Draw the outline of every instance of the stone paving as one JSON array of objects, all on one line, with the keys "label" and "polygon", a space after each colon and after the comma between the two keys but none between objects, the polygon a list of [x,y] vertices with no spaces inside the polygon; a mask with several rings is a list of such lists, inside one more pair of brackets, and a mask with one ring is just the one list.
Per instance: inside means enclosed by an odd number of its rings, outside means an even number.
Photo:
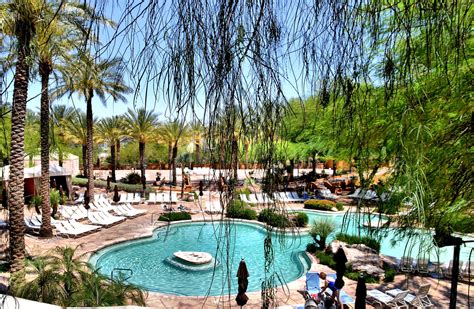
[{"label": "stone paving", "polygon": [[[33,255],[43,254],[57,246],[74,246],[81,245],[78,249],[79,254],[85,254],[84,258],[87,259],[91,253],[105,246],[132,239],[150,236],[157,225],[152,225],[152,219],[157,218],[157,214],[162,212],[160,205],[151,205],[141,204],[134,207],[149,210],[146,214],[133,219],[128,219],[122,223],[89,235],[74,239],[70,238],[55,237],[50,239],[42,239],[32,236],[26,236],[27,251]],[[235,295],[216,297],[212,296],[206,297],[191,297],[168,295],[152,292],[148,293],[147,306],[155,308],[225,308],[238,307],[235,302]],[[386,284],[367,284],[368,289],[376,288],[383,291],[394,288],[409,289],[415,291],[420,284],[431,284],[430,294],[432,301],[436,304],[435,308],[447,308],[449,303],[450,282],[446,280],[436,279],[429,277],[407,277],[403,275],[397,275],[394,282]],[[280,306],[300,304],[304,302],[303,297],[297,291],[305,286],[304,277],[277,289],[276,298],[276,304]],[[458,308],[468,308],[467,298],[469,286],[465,283],[460,283],[458,290]],[[261,304],[260,292],[247,293],[249,301],[245,308],[259,308]],[[345,278],[346,284],[344,288],[349,295],[355,297],[356,282]],[[203,213],[193,214],[193,220],[212,220],[219,219],[219,215],[210,216]],[[311,270],[317,271],[334,272],[325,266],[317,263],[313,258]],[[198,204],[191,202],[179,202],[196,211],[200,210]],[[291,204],[292,208],[302,208],[302,204]],[[0,274],[0,278],[4,283],[7,279],[4,274]],[[216,198],[208,194],[205,198]]]}]

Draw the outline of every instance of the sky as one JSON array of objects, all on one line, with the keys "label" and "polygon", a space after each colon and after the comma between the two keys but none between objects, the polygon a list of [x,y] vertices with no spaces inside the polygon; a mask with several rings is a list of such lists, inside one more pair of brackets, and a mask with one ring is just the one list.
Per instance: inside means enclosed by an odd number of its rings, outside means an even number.
[{"label": "sky", "polygon": [[[93,99],[93,108],[94,116],[100,118],[124,114],[128,108],[134,109],[142,107],[147,103],[147,109],[152,109],[161,116],[162,121],[166,118],[173,117],[164,99],[164,95],[158,90],[158,96],[155,96],[154,91],[145,91],[143,84],[142,89],[134,92],[126,96],[128,102],[114,102],[110,97],[104,105],[96,95]],[[133,46],[127,45],[131,40],[125,36],[117,38],[113,43],[104,48],[104,55],[108,57],[120,55],[126,60],[130,56],[130,52],[140,50],[142,44],[138,39],[133,40]],[[287,80],[282,79],[283,92],[287,98],[297,97],[299,93],[305,93],[304,86],[297,79],[294,75],[288,73]],[[29,83],[29,96],[28,109],[39,112],[41,84],[37,77]],[[85,103],[84,98],[74,95],[70,97],[66,96],[51,104],[63,104],[85,110]],[[112,17],[110,18],[118,23],[123,13],[122,1],[114,1],[114,5],[105,6],[105,14]],[[11,81],[13,78],[13,69],[6,76],[6,84],[11,83],[6,93],[3,97],[3,101],[11,102],[12,98],[13,86]],[[114,31],[102,27],[99,32],[101,42],[108,42]],[[130,87],[134,88],[134,83],[130,76],[126,76],[125,81]],[[137,20],[137,26],[139,30],[144,24],[144,18]],[[198,93],[198,101],[204,101],[204,95]],[[296,71],[299,71],[298,62],[295,58],[296,67]],[[298,85],[299,90],[296,90],[294,85]]]}]

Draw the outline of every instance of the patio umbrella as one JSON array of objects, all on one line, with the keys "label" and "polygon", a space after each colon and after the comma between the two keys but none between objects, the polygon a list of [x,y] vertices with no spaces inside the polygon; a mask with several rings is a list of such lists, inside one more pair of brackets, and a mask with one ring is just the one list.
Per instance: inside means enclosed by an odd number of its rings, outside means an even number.
[{"label": "patio umbrella", "polygon": [[366,307],[366,303],[367,289],[364,275],[360,275],[358,279],[356,290],[356,292],[355,309],[365,309]]},{"label": "patio umbrella", "polygon": [[120,201],[120,196],[118,192],[118,187],[116,184],[114,187],[114,193],[113,200],[116,204],[117,203]]},{"label": "patio umbrella", "polygon": [[109,192],[111,188],[110,186],[111,180],[110,176],[107,176],[107,182],[106,191]]},{"label": "patio umbrella", "polygon": [[342,289],[345,283],[344,282],[343,278],[346,268],[345,264],[348,262],[347,258],[342,247],[341,248],[340,246],[334,255],[334,260],[336,263],[336,275],[335,286],[340,289]]},{"label": "patio umbrella", "polygon": [[248,283],[248,279],[249,275],[245,261],[243,258],[240,262],[239,267],[237,272],[238,284],[238,293],[235,300],[239,306],[242,306],[246,304],[248,300],[248,298],[245,293],[247,291]]},{"label": "patio umbrella", "polygon": [[90,199],[88,195],[88,191],[87,188],[84,194],[84,206],[86,210],[89,210],[90,208],[90,204],[89,206],[90,200]]}]

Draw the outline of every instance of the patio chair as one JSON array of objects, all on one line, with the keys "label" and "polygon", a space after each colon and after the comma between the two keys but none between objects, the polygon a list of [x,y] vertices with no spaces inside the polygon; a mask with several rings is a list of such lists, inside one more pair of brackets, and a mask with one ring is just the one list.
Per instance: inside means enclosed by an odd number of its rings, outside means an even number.
[{"label": "patio chair", "polygon": [[409,291],[403,291],[399,293],[394,297],[384,293],[382,291],[375,289],[367,291],[367,302],[373,306],[377,307],[402,308],[409,308],[408,304],[404,300],[407,295]]},{"label": "patio chair", "polygon": [[[425,284],[427,285],[421,285],[418,290],[419,291],[415,291],[415,295],[408,293],[403,300],[411,306],[413,306],[417,308],[425,308],[433,306],[432,302],[431,301],[428,296],[428,293],[430,289],[430,284]],[[404,292],[403,290],[399,289],[393,289],[386,292],[389,295],[395,297],[399,294]]]},{"label": "patio chair", "polygon": [[116,214],[121,216],[130,217],[135,217],[143,214],[147,212],[147,210],[138,209],[134,208],[129,204],[121,204],[119,205],[118,205],[113,209]]},{"label": "patio chair", "polygon": [[314,299],[313,295],[320,293],[321,290],[319,273],[317,272],[307,272],[306,275],[306,292],[308,292]]},{"label": "patio chair", "polygon": [[464,262],[461,273],[462,278],[466,280],[471,281],[474,279],[474,261],[468,261]]},{"label": "patio chair", "polygon": [[120,198],[119,203],[126,203],[128,198],[128,194],[126,193],[122,193],[121,195],[120,193]]},{"label": "patio chair", "polygon": [[412,257],[402,256],[401,261],[400,259],[399,267],[400,271],[405,272],[413,272],[414,268],[413,267],[413,263],[414,261]]},{"label": "patio chair", "polygon": [[[445,267],[443,271],[446,277],[450,278],[452,277],[453,269],[453,260],[450,260],[448,264],[445,264]],[[463,275],[463,270],[462,266],[465,264],[464,261],[459,260],[459,279],[462,279]]]},{"label": "patio chair", "polygon": [[357,188],[354,193],[348,195],[345,197],[352,198],[359,198],[359,194],[361,193],[361,189],[359,188]]},{"label": "patio chair", "polygon": [[207,201],[206,204],[206,212],[212,214],[218,214],[222,212],[222,207],[219,201]]},{"label": "patio chair", "polygon": [[146,204],[156,204],[156,193],[154,192],[150,192],[149,195],[149,197],[147,201],[146,200]]}]

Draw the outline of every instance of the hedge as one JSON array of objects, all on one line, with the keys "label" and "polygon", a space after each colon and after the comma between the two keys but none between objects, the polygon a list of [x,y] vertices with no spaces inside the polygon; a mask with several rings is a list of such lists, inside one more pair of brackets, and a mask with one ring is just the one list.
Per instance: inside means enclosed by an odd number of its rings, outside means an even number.
[{"label": "hedge", "polygon": [[377,253],[380,252],[380,242],[373,238],[366,236],[360,237],[347,234],[343,233],[339,233],[336,235],[336,239],[340,241],[344,242],[348,244],[363,244],[370,248],[374,249]]},{"label": "hedge", "polygon": [[308,223],[308,217],[306,213],[301,212],[297,212],[295,217],[295,221],[296,227],[305,227]]},{"label": "hedge", "polygon": [[189,213],[185,212],[169,212],[171,213],[161,215],[158,220],[161,221],[174,221],[189,220],[191,219],[191,215]]},{"label": "hedge", "polygon": [[285,228],[290,226],[289,220],[288,219],[285,215],[279,214],[274,211],[267,209],[263,209],[260,213],[258,217],[258,221],[267,223],[268,224],[275,227],[281,228]]},{"label": "hedge", "polygon": [[[131,192],[140,192],[144,189],[143,188],[141,184],[127,184],[118,182],[118,183],[111,182],[110,185],[111,190],[113,190],[116,184],[118,188],[118,189],[122,191]],[[85,178],[73,177],[72,180],[72,184],[75,185],[82,186],[86,186],[87,184],[87,179]],[[102,180],[94,180],[94,186],[100,188],[107,188],[107,182]],[[150,187],[147,186],[145,191],[150,192],[154,191],[154,189]]]},{"label": "hedge", "polygon": [[323,210],[329,210],[329,211],[336,207],[336,203],[332,201],[326,200],[311,199],[304,202],[304,208],[308,209]]},{"label": "hedge", "polygon": [[230,218],[234,218],[251,220],[255,220],[257,219],[257,215],[256,211],[252,209],[245,203],[239,200],[232,200],[227,207],[227,211],[226,216]]}]

